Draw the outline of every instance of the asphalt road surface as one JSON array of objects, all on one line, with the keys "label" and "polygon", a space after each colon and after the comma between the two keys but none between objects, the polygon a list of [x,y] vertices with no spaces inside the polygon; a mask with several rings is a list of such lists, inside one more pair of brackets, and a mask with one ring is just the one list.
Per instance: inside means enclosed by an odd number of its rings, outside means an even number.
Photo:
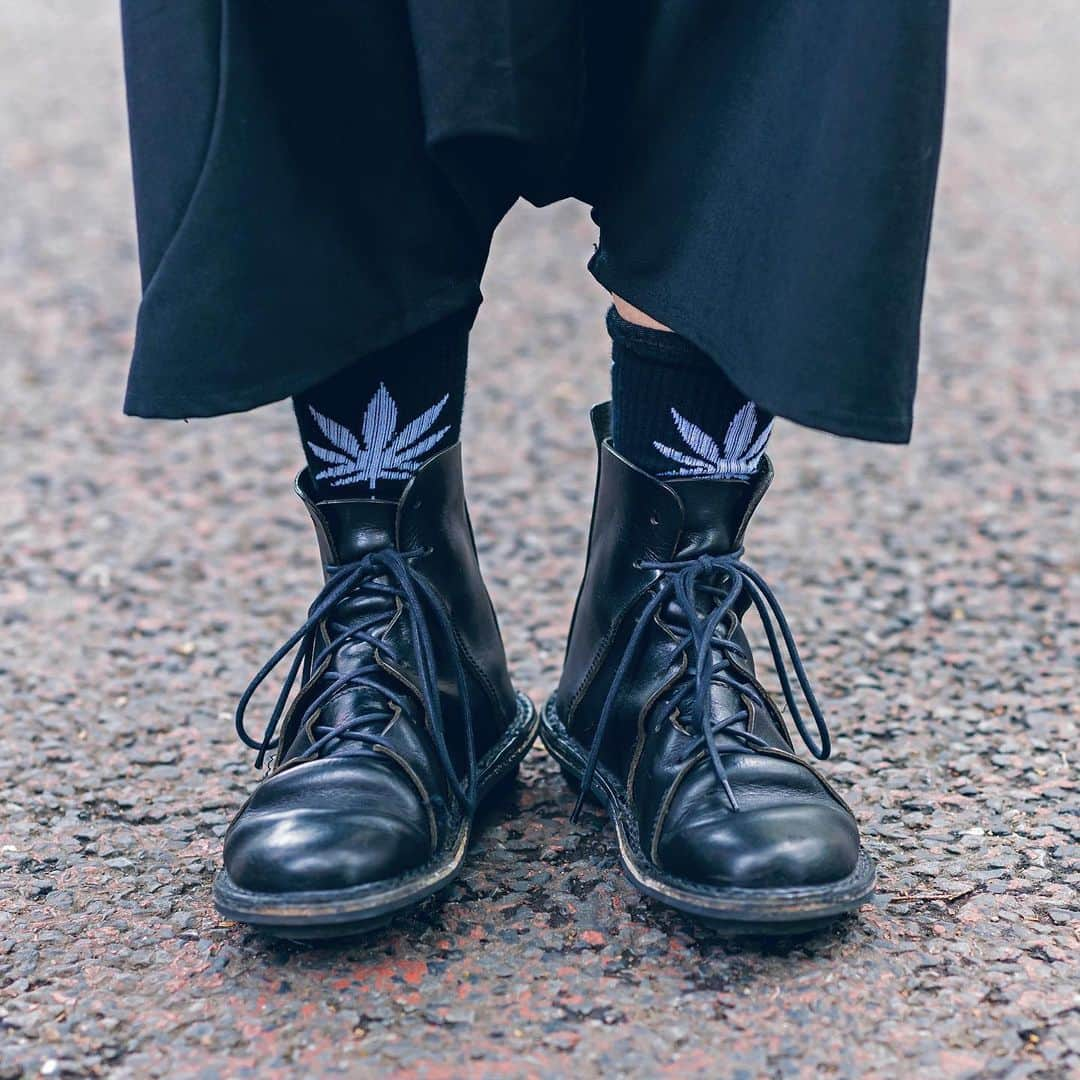
[{"label": "asphalt road surface", "polygon": [[[780,592],[832,721],[838,752],[827,768],[855,807],[880,868],[880,895],[855,918],[809,940],[730,942],[638,896],[618,873],[611,832],[595,811],[570,825],[571,796],[542,750],[534,750],[511,806],[495,814],[449,894],[366,941],[314,949],[267,941],[215,915],[209,889],[225,824],[256,777],[231,728],[231,705],[253,671],[302,616],[317,580],[312,536],[289,485],[300,458],[288,406],[192,424],[123,420],[119,411],[137,289],[117,20],[112,0],[0,0],[0,1076],[371,1076],[1068,1077],[1080,1067],[1076,635],[1078,384],[1080,338],[1080,7],[1069,0],[957,0],[948,128],[930,279],[917,433],[909,449],[853,443],[779,423],[772,445],[779,478],[749,536],[749,556]],[[594,467],[585,410],[606,391],[605,299],[583,271],[594,231],[580,206],[515,210],[497,238],[475,342],[466,424],[468,484],[486,567],[519,686],[541,701],[554,684],[581,564]]]}]

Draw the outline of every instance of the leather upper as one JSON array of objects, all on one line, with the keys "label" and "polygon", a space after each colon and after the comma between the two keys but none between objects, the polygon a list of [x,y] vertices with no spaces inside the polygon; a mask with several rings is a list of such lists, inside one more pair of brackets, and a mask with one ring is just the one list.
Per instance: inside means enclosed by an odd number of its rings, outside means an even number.
[{"label": "leather upper", "polygon": [[[748,718],[738,726],[753,736],[747,740],[721,729],[715,740],[737,809],[732,805],[703,742],[701,729],[687,712],[685,691],[694,659],[684,647],[688,616],[672,598],[657,607],[637,643],[630,672],[620,681],[598,753],[602,766],[620,782],[645,855],[666,873],[710,886],[772,887],[832,882],[853,872],[859,853],[858,829],[849,810],[816,769],[796,756],[782,717],[754,676],[752,660],[727,651],[728,670],[757,694],[741,693],[721,680],[707,686],[712,718],[723,719],[745,709]],[[657,594],[665,571],[641,567],[641,563],[679,563],[705,556],[724,556],[741,548],[746,525],[772,478],[768,458],[750,480],[691,479],[662,482],[618,455],[610,444],[608,406],[598,406],[593,415],[600,460],[586,570],[575,610],[562,677],[554,700],[560,721],[579,744],[590,747],[617,670],[644,609]],[[721,621],[719,634],[747,648],[740,621],[749,600],[743,595]],[[694,593],[695,617],[704,618],[717,599],[703,587]]]},{"label": "leather upper", "polygon": [[[388,548],[409,556],[408,565],[430,585],[447,619],[446,625],[424,614],[425,596],[419,615],[393,591],[390,576],[374,575],[336,601],[316,627],[306,660],[309,667],[321,651],[327,654],[307,676],[283,720],[276,763],[234,820],[225,840],[225,869],[239,888],[272,893],[342,889],[397,877],[425,864],[439,848],[466,808],[456,798],[438,751],[436,731],[424,705],[413,618],[424,618],[435,658],[442,734],[460,786],[465,783],[467,762],[465,692],[477,760],[496,743],[514,719],[516,707],[496,618],[481,578],[462,486],[460,446],[454,445],[421,467],[397,504],[372,499],[316,500],[307,470],[299,475],[296,489],[313,519],[326,575]],[[364,665],[376,673],[355,685],[346,685],[313,710],[314,699]],[[359,625],[385,649],[361,637],[347,638]],[[333,737],[336,730],[359,732],[361,737]],[[370,714],[370,724],[355,722]],[[367,733],[378,745],[362,741]]]}]

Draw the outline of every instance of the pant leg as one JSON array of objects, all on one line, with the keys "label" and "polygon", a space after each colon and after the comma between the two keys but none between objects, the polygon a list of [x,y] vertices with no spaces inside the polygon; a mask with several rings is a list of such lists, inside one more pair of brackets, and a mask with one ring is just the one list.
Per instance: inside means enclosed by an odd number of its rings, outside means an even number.
[{"label": "pant leg", "polygon": [[493,224],[467,205],[426,152],[414,52],[406,5],[378,0],[288,0],[266,5],[252,0],[199,0],[181,5],[124,0],[123,27],[143,292],[125,408],[131,414],[160,417],[202,416],[242,410],[304,390],[368,353],[476,303]]},{"label": "pant leg", "polygon": [[589,40],[589,75],[615,103],[593,113],[618,134],[605,159],[582,157],[602,241],[590,268],[601,283],[690,339],[718,362],[740,390],[776,414],[838,434],[897,443],[910,436],[926,258],[941,136],[948,8],[946,0],[786,0],[765,4],[755,0],[633,0],[634,63],[623,65],[603,26],[594,24]]}]

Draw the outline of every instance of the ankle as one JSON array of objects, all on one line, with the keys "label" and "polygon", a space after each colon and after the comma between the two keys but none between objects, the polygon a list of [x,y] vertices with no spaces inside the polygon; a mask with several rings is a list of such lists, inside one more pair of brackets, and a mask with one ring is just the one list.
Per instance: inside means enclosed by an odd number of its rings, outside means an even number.
[{"label": "ankle", "polygon": [[626,322],[653,330],[671,332],[669,327],[655,319],[650,315],[613,293],[612,302],[617,313]]}]

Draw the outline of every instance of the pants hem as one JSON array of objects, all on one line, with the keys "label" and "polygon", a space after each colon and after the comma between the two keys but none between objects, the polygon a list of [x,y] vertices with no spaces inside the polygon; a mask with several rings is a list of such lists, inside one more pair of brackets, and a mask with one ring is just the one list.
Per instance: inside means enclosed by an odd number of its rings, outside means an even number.
[{"label": "pants hem", "polygon": [[[243,412],[304,392],[371,353],[391,345],[481,301],[482,297],[478,281],[465,281],[436,292],[411,308],[407,314],[385,325],[377,332],[323,352],[319,361],[307,368],[286,372],[274,378],[226,387],[207,386],[205,379],[198,387],[189,379],[180,381],[157,374],[141,374],[138,344],[132,362],[123,409],[124,415],[148,419],[176,419],[203,418]],[[184,372],[184,364],[174,362],[157,365],[170,372]]]}]

